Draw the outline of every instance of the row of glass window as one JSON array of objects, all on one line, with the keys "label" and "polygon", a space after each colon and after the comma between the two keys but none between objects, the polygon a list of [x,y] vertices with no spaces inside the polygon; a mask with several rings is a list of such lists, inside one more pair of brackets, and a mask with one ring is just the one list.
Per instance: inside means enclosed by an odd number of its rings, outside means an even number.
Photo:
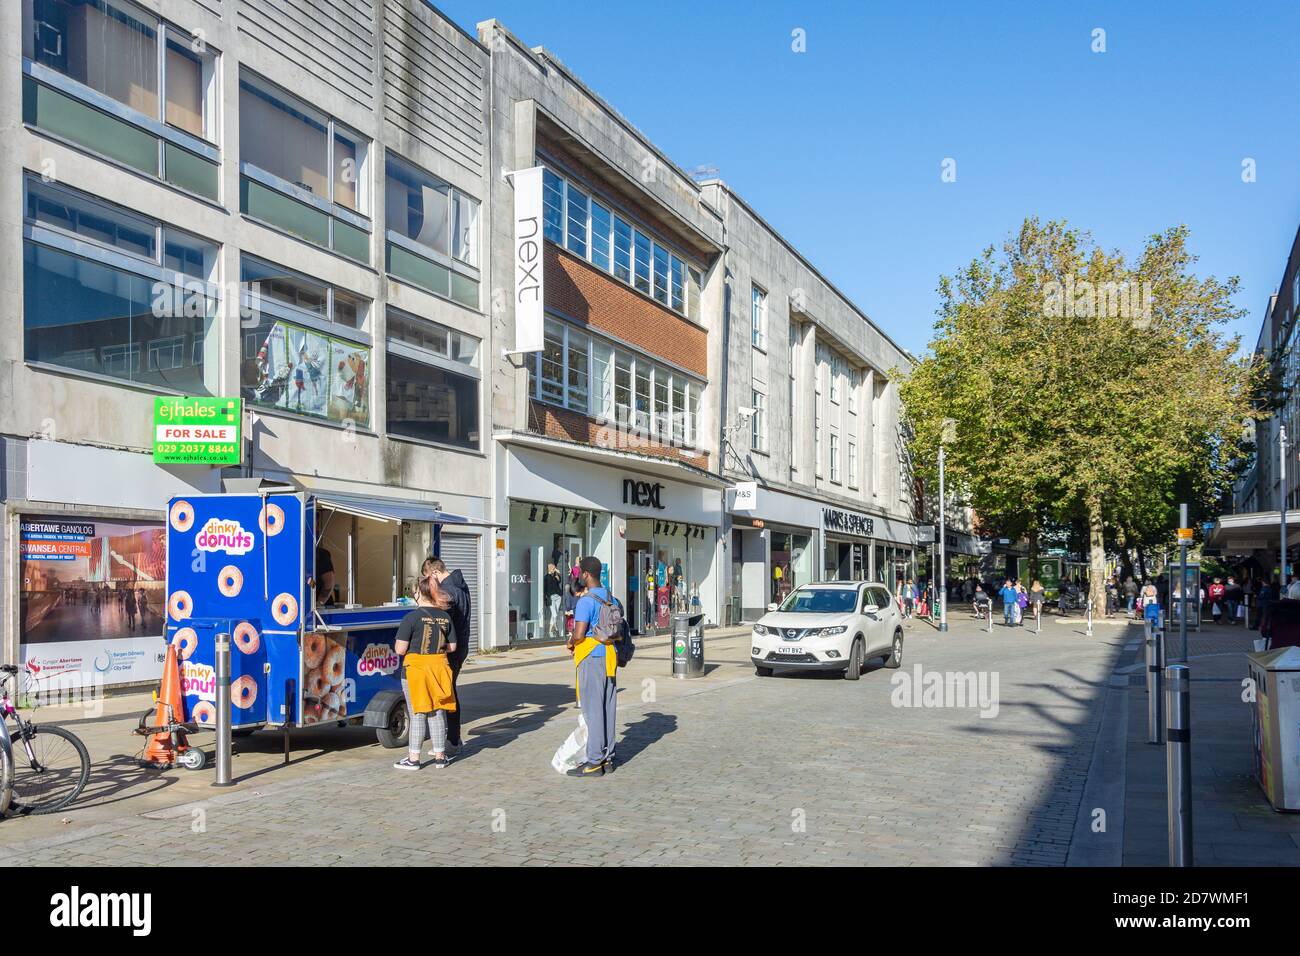
[{"label": "row of glass window", "polygon": [[697,318],[701,274],[681,258],[613,211],[610,206],[546,167],[543,177],[544,235],[548,239],[662,304],[688,317]]},{"label": "row of glass window", "polygon": [[[24,345],[26,360],[185,394],[215,394],[218,388],[217,245],[168,225],[68,188],[29,176],[26,182],[24,264]],[[356,294],[248,255],[240,257],[241,392],[251,404],[370,428],[370,337],[364,332],[371,303]],[[478,339],[390,307],[387,311],[386,432],[475,450],[480,449]]]},{"label": "row of glass window", "polygon": [[693,446],[697,443],[698,409],[701,394],[699,381],[605,342],[564,323],[547,318],[544,333],[544,347],[530,366],[530,392],[534,399],[571,409],[602,422],[610,422],[665,444]]},{"label": "row of glass window", "polygon": [[[219,150],[216,145],[218,53],[199,36],[192,36],[125,0],[30,0],[24,6],[23,51],[30,75],[24,79],[24,121],[214,201],[218,198]],[[239,84],[242,213],[357,261],[370,262],[369,141],[325,113],[245,70]],[[479,201],[390,153],[384,164],[388,232],[387,269],[399,278],[476,309],[481,308],[478,263]],[[404,247],[394,255],[394,242]]]}]

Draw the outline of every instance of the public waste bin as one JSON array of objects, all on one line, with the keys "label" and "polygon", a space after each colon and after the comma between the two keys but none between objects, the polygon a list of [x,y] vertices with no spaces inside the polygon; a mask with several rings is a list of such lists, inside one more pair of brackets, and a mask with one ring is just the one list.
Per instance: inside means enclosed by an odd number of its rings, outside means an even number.
[{"label": "public waste bin", "polygon": [[672,624],[672,677],[681,679],[700,677],[704,675],[703,613],[678,612],[673,615]]},{"label": "public waste bin", "polygon": [[1259,783],[1275,811],[1300,811],[1300,646],[1247,653],[1255,698],[1252,708],[1252,724],[1255,770]]}]

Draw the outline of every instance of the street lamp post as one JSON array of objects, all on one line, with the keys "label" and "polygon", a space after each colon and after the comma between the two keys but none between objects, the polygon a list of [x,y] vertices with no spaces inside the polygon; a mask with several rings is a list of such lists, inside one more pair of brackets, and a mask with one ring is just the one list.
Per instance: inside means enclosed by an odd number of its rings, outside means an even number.
[{"label": "street lamp post", "polygon": [[1279,430],[1280,472],[1281,497],[1280,506],[1280,572],[1281,588],[1284,593],[1288,583],[1287,570],[1287,553],[1288,549],[1287,532],[1287,511],[1288,503],[1287,480],[1287,438],[1285,426],[1280,424]]},{"label": "street lamp post", "polygon": [[938,458],[939,472],[939,501],[938,516],[939,534],[938,538],[939,544],[938,567],[939,571],[940,631],[945,633],[948,629],[947,616],[946,556],[945,465],[946,454],[944,445],[955,440],[956,421],[945,417],[941,427]]}]

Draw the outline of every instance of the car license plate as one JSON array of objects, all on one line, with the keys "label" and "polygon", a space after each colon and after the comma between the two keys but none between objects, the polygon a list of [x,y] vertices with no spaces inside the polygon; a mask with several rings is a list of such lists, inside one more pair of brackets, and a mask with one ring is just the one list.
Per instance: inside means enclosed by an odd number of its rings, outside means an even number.
[{"label": "car license plate", "polygon": [[785,655],[802,655],[803,653],[802,648],[798,647],[783,646],[777,648],[777,653]]}]

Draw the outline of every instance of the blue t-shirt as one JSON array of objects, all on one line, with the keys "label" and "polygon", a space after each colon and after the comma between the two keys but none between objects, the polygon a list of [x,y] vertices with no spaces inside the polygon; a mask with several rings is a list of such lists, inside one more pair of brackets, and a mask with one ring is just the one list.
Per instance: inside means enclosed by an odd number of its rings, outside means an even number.
[{"label": "blue t-shirt", "polygon": [[[579,599],[575,610],[574,621],[576,626],[580,622],[584,622],[588,625],[587,630],[588,636],[595,636],[593,632],[599,620],[599,613],[602,606],[601,601],[611,601],[607,589],[600,587],[589,589],[586,595]],[[592,649],[589,656],[603,658],[606,652],[606,646],[602,643]]]}]

